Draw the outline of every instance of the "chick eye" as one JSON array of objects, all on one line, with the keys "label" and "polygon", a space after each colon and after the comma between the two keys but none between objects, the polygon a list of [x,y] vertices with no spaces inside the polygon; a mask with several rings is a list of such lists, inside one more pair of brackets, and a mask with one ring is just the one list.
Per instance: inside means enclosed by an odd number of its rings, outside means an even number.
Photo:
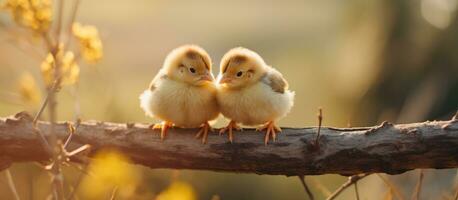
[{"label": "chick eye", "polygon": [[195,69],[191,67],[190,69],[189,67],[189,71],[192,73],[195,73],[197,71]]},{"label": "chick eye", "polygon": [[239,77],[241,77],[243,73],[244,72],[240,71],[238,72],[237,72],[236,76]]}]

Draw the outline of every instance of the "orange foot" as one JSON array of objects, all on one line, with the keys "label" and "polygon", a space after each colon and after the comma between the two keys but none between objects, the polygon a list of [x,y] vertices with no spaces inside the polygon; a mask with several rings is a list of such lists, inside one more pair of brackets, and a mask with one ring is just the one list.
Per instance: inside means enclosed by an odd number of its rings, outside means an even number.
[{"label": "orange foot", "polygon": [[238,130],[238,131],[242,130],[240,126],[238,126],[236,122],[231,120],[229,124],[225,127],[221,129],[219,133],[220,135],[226,132],[227,130],[228,132],[229,141],[232,143],[233,141],[233,129]]},{"label": "orange foot", "polygon": [[197,134],[196,134],[195,138],[199,138],[202,137],[202,144],[205,144],[207,142],[208,132],[211,131],[212,131],[212,129],[208,122],[205,122],[201,127],[201,128]]},{"label": "orange foot", "polygon": [[274,142],[276,140],[276,136],[277,132],[281,132],[281,128],[276,125],[275,124],[273,121],[269,121],[264,125],[263,126],[256,129],[257,131],[261,131],[266,130],[266,132],[264,140],[266,146],[270,138],[271,135]]},{"label": "orange foot", "polygon": [[152,128],[154,130],[161,129],[161,133],[160,136],[162,141],[164,140],[167,134],[169,128],[173,126],[173,123],[165,121],[163,121],[163,122],[159,124],[155,124]]}]

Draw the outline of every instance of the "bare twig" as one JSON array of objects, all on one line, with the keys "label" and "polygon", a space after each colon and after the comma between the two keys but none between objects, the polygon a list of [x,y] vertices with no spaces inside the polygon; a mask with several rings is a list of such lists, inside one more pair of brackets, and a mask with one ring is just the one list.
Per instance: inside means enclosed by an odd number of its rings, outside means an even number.
[{"label": "bare twig", "polygon": [[423,169],[420,169],[419,172],[419,176],[418,181],[417,183],[414,191],[411,198],[413,200],[419,200],[423,179],[424,174]]},{"label": "bare twig", "polygon": [[20,200],[20,198],[17,191],[16,187],[14,183],[13,178],[9,169],[6,169],[5,171],[7,180],[8,182],[8,184],[12,192],[14,197],[16,200]]},{"label": "bare twig", "polygon": [[384,183],[393,193],[399,200],[403,200],[405,199],[404,197],[394,184],[386,178],[382,176],[383,175],[377,173],[376,175],[381,178]]},{"label": "bare twig", "polygon": [[367,176],[371,174],[363,174],[361,175],[354,175],[348,178],[348,180],[343,184],[332,194],[326,199],[328,200],[332,200],[334,199],[346,189],[361,179],[365,178]]},{"label": "bare twig", "polygon": [[60,199],[64,199],[64,177],[61,170],[61,165],[62,161],[61,160],[65,151],[62,151],[63,148],[61,147],[62,143],[58,140],[57,135],[55,131],[56,115],[56,107],[57,103],[56,98],[56,88],[60,87],[61,78],[60,63],[60,59],[57,55],[58,51],[58,45],[50,52],[54,58],[54,83],[56,87],[51,88],[48,91],[48,102],[49,106],[48,106],[51,136],[50,139],[51,146],[55,147],[54,149],[59,150],[53,153],[52,158],[53,163],[52,167],[50,171],[52,175],[52,180],[54,188],[55,199],[59,200]]},{"label": "bare twig", "polygon": [[356,181],[354,184],[355,194],[356,200],[360,200],[358,189],[358,185]]},{"label": "bare twig", "polygon": [[42,144],[44,148],[46,148],[48,153],[52,154],[52,147],[41,132],[37,127],[37,123],[43,112],[47,106],[52,93],[55,93],[58,86],[58,82],[56,80],[51,87],[50,89],[49,89],[44,101],[40,107],[39,111],[38,112],[33,119],[32,124],[32,125],[34,129],[34,133],[36,133],[39,137]]},{"label": "bare twig", "polygon": [[323,117],[322,112],[322,108],[319,108],[318,115],[317,113],[318,121],[318,128],[316,136],[314,143],[314,145],[318,146],[319,145],[318,141],[319,143],[320,134],[322,123]]},{"label": "bare twig", "polygon": [[68,146],[68,145],[72,139],[74,134],[75,134],[81,122],[80,115],[80,108],[79,97],[77,93],[77,88],[78,83],[76,83],[75,86],[72,91],[72,95],[75,99],[75,111],[74,118],[75,122],[73,124],[75,125],[69,124],[69,135],[64,144],[64,145],[65,150]]},{"label": "bare twig", "polygon": [[61,200],[59,199],[64,199],[64,178],[61,170],[61,162],[62,162],[59,158],[60,156],[56,152],[54,156],[53,159],[53,164],[50,170],[49,170],[52,176],[53,192],[55,195],[55,199]]},{"label": "bare twig", "polygon": [[46,96],[45,99],[40,107],[40,108],[38,112],[35,116],[33,120],[33,125],[35,126],[37,122],[41,116],[43,112],[47,106],[49,101],[50,96],[50,92],[55,92],[57,86],[57,82],[54,82]]},{"label": "bare twig", "polygon": [[55,38],[57,39],[57,44],[61,43],[60,42],[62,27],[63,16],[64,4],[65,1],[63,0],[58,0],[59,4],[58,11],[55,34]]},{"label": "bare twig", "polygon": [[64,145],[64,149],[68,149],[67,148],[71,141],[79,126],[81,122],[82,121],[78,118],[74,124],[76,125],[69,124],[68,126],[69,132],[69,134],[66,140],[65,141]]},{"label": "bare twig", "polygon": [[[57,42],[53,46],[49,36],[49,32],[45,32],[43,35],[44,39],[45,40],[49,51],[54,59],[53,66],[54,64],[54,80],[53,87],[48,90],[47,102],[48,106],[49,114],[49,120],[51,124],[51,135],[50,140],[51,146],[57,147],[53,149],[58,149],[58,142],[54,127],[56,120],[56,103],[57,105],[56,96],[56,91],[60,86],[62,76],[60,67],[61,63],[60,59],[57,55],[59,52],[59,38],[57,38]],[[54,164],[50,170],[52,176],[52,180],[54,188],[55,200],[64,199],[64,177],[61,171],[61,162],[59,159],[60,156],[59,153],[63,153],[62,151],[60,152],[54,152],[52,160]]]},{"label": "bare twig", "polygon": [[298,178],[299,178],[301,183],[304,188],[305,192],[306,192],[308,197],[310,200],[314,200],[314,198],[313,194],[305,181],[305,176],[303,175],[299,175]]},{"label": "bare twig", "polygon": [[67,156],[70,157],[74,156],[80,153],[89,149],[90,149],[90,145],[88,144],[86,144],[82,146],[70,152],[69,152]]},{"label": "bare twig", "polygon": [[53,154],[51,145],[49,144],[47,140],[42,133],[38,128],[34,126],[33,129],[33,133],[37,135],[39,139],[41,144],[45,150],[48,155],[52,155]]},{"label": "bare twig", "polygon": [[81,172],[78,177],[72,188],[74,189],[70,192],[66,198],[67,200],[71,200],[74,199],[76,193],[79,187],[81,182],[85,175],[87,175],[87,171],[88,165],[86,164],[84,165],[82,170],[80,170]]},{"label": "bare twig", "polygon": [[71,44],[72,38],[72,31],[73,23],[75,22],[78,9],[80,4],[80,0],[75,0],[72,8],[71,17],[68,26],[68,33],[65,43],[65,47],[67,47]]}]

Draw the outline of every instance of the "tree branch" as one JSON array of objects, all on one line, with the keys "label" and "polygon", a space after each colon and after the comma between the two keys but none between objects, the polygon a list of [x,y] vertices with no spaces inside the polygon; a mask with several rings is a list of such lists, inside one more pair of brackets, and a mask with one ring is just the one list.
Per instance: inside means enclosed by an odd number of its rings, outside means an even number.
[{"label": "tree branch", "polygon": [[[147,124],[121,124],[95,121],[81,122],[69,145],[70,150],[85,144],[91,145],[91,155],[100,148],[115,148],[131,158],[133,163],[139,164],[153,168],[192,169],[293,176],[300,175],[336,174],[351,175],[365,173],[379,173],[398,174],[409,170],[421,168],[458,168],[458,120],[454,119],[449,121],[440,121],[394,125],[386,122],[379,126],[363,128],[347,128],[343,129],[322,127],[319,142],[319,148],[313,148],[316,128],[284,128],[277,141],[266,146],[263,142],[263,135],[251,129],[246,129],[242,132],[237,132],[234,143],[229,143],[226,137],[222,137],[215,133],[209,135],[208,144],[204,145],[193,138],[198,129],[171,129],[165,141],[161,142],[158,131],[151,130]],[[12,162],[46,161],[50,159],[34,131],[31,117],[24,113],[18,113],[14,117],[0,118],[0,164],[5,160]],[[58,138],[63,139],[68,136],[68,122],[55,123],[54,131]],[[38,121],[37,125],[46,137],[50,137],[51,123]]]}]

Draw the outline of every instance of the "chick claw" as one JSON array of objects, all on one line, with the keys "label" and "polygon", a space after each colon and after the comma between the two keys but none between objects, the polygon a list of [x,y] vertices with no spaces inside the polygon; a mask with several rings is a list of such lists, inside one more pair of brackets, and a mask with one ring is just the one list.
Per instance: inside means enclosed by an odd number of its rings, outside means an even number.
[{"label": "chick claw", "polygon": [[275,140],[276,142],[276,136],[277,132],[281,132],[282,131],[281,128],[276,125],[275,124],[272,120],[261,127],[260,127],[255,130],[260,131],[266,130],[266,132],[264,140],[265,145],[267,145],[269,141],[271,135],[274,142]]},{"label": "chick claw", "polygon": [[222,128],[219,132],[220,135],[226,132],[228,132],[229,141],[232,143],[233,141],[233,129],[238,130],[238,131],[242,130],[240,126],[239,127],[235,121],[230,121],[230,122],[226,127]]},{"label": "chick claw", "polygon": [[202,137],[202,144],[206,144],[208,136],[208,132],[213,130],[207,121],[206,123],[204,123],[201,127],[201,128],[197,134],[196,134],[195,138],[199,139],[198,138]]},{"label": "chick claw", "polygon": [[161,129],[161,135],[160,133],[161,141],[163,141],[164,140],[168,132],[168,129],[174,125],[170,122],[167,122],[165,121],[159,124],[153,124],[155,125],[151,128],[154,130]]}]

